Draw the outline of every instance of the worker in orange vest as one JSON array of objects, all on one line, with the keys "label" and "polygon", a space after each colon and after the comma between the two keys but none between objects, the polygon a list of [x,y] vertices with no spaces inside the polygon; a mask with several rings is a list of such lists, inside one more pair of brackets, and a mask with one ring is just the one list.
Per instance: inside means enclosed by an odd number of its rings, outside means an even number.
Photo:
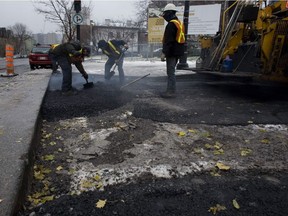
[{"label": "worker in orange vest", "polygon": [[165,6],[162,16],[168,23],[165,28],[163,40],[163,46],[161,59],[163,62],[166,58],[166,71],[168,80],[167,81],[167,88],[166,92],[162,93],[160,97],[167,98],[171,98],[176,97],[176,83],[175,68],[178,61],[184,54],[185,49],[184,45],[185,41],[185,29],[183,23],[177,18],[176,14],[177,10],[175,4],[170,3]]}]

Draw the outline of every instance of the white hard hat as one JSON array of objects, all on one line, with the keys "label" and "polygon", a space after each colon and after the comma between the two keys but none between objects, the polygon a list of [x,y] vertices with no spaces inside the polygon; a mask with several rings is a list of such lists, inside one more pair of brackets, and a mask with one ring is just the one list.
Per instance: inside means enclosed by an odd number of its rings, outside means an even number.
[{"label": "white hard hat", "polygon": [[168,11],[177,11],[176,6],[174,4],[170,3],[166,5],[163,12]]}]

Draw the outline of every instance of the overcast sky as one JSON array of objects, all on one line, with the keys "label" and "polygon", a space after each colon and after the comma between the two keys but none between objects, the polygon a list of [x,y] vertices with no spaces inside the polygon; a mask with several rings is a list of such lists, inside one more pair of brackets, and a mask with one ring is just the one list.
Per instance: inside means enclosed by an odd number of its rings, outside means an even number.
[{"label": "overcast sky", "polygon": [[[37,13],[34,7],[35,3],[30,0],[0,0],[0,27],[6,27],[13,26],[16,22],[21,23],[26,25],[28,29],[34,33],[43,33],[56,32],[58,29],[57,25],[45,20],[45,16]],[[91,18],[97,23],[103,23],[105,19],[117,19],[126,20],[131,18],[135,18],[135,0],[91,0],[93,9],[92,16]],[[83,3],[90,2],[85,0],[82,0]]]}]

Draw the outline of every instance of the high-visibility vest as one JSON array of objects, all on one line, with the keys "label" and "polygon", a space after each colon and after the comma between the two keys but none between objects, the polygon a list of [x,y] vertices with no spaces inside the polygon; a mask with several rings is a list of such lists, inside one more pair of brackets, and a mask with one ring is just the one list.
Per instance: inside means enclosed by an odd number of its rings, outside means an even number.
[{"label": "high-visibility vest", "polygon": [[176,41],[181,44],[184,43],[185,43],[185,29],[184,25],[181,21],[177,20],[173,19],[175,20],[171,20],[170,22],[173,22],[176,26],[178,30],[177,31],[176,37]]},{"label": "high-visibility vest", "polygon": [[[110,40],[109,42],[108,40],[108,43],[109,45],[116,54],[120,55],[120,53],[117,49]],[[112,54],[110,53],[106,50],[104,50],[104,53],[108,55]]]},{"label": "high-visibility vest", "polygon": [[52,44],[49,46],[53,49],[61,44]]}]

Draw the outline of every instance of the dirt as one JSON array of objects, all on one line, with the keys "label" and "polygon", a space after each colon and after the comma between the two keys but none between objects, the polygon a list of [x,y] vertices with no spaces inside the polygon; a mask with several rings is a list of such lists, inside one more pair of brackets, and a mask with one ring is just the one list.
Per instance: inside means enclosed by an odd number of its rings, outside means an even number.
[{"label": "dirt", "polygon": [[[287,153],[287,131],[286,119],[278,118],[286,112],[288,104],[283,97],[271,99],[257,97],[254,90],[247,98],[242,91],[237,97],[221,90],[215,91],[218,87],[196,83],[182,82],[177,98],[169,101],[159,98],[159,86],[165,85],[165,79],[158,78],[144,82],[122,91],[114,85],[105,85],[98,83],[94,88],[81,91],[76,95],[67,97],[56,91],[47,93],[41,112],[43,117],[42,138],[35,155],[34,176],[25,206],[18,215],[78,215],[154,215],[184,216],[197,215],[287,215],[288,188]],[[100,199],[105,201],[104,208],[96,207]],[[246,86],[246,94],[256,87]],[[216,163],[225,164],[220,170]],[[238,86],[235,91],[243,90],[243,86]]]}]

